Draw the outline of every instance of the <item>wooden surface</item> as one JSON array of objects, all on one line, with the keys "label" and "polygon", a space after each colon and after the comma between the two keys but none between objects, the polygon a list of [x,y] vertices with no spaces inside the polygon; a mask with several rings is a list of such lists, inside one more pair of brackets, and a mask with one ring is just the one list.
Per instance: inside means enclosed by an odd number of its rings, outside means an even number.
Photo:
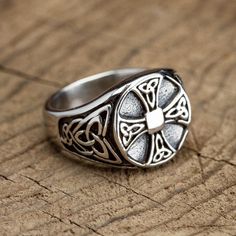
[{"label": "wooden surface", "polygon": [[[112,1],[100,0],[54,0],[48,1],[34,0],[30,1],[0,0],[0,173],[0,235],[163,235],[236,235],[236,73],[236,1],[232,0],[179,0],[158,1],[154,0],[116,0]],[[49,142],[44,129],[42,115],[42,107],[47,97],[54,91],[66,84],[88,75],[118,67],[164,67],[174,67],[183,78],[192,103],[193,115],[191,130],[184,147],[174,160],[167,164],[153,170],[122,170],[97,168],[76,163],[62,156]]]}]

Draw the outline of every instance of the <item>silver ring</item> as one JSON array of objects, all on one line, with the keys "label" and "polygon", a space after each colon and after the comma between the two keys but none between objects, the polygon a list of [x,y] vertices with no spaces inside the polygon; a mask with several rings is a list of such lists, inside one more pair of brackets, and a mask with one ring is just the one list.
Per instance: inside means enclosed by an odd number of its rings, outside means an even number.
[{"label": "silver ring", "polygon": [[191,109],[189,100],[179,76],[172,69],[157,69],[147,70],[139,69],[121,69],[102,73],[79,80],[67,86],[50,97],[46,103],[45,108],[45,120],[50,136],[59,146],[64,153],[76,159],[81,159],[99,164],[110,165],[118,167],[153,167],[169,161],[177,152],[182,146],[188,132],[188,127],[191,120]]}]

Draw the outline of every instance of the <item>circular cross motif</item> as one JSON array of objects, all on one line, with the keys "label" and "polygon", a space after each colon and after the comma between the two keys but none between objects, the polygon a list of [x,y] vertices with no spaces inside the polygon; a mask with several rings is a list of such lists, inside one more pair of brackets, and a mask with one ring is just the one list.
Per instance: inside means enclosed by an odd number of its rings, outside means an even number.
[{"label": "circular cross motif", "polygon": [[134,165],[146,167],[153,166],[163,163],[171,159],[180,148],[184,141],[188,131],[187,127],[191,119],[191,113],[189,100],[185,92],[179,79],[159,73],[154,73],[142,77],[131,83],[118,102],[115,114],[114,133],[114,137],[121,152],[126,159]]}]

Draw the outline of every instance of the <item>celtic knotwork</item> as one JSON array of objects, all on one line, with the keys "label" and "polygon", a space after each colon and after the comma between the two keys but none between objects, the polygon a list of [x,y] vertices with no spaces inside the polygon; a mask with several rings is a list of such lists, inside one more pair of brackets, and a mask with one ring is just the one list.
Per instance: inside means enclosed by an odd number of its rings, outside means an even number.
[{"label": "celtic knotwork", "polygon": [[107,105],[90,114],[84,118],[77,118],[69,122],[63,122],[61,130],[61,141],[64,145],[66,147],[72,151],[86,157],[94,157],[98,159],[106,162],[115,163],[120,163],[121,161],[117,154],[116,154],[107,140],[106,137],[108,121],[110,116],[110,109],[111,109],[110,105]]},{"label": "celtic knotwork", "polygon": [[126,123],[122,122],[120,126],[121,130],[122,135],[123,133],[123,138],[122,140],[125,147],[127,147],[130,143],[133,137],[138,134],[142,131],[144,130],[145,126],[144,124],[133,124],[129,125]]},{"label": "celtic knotwork", "polygon": [[164,143],[162,138],[160,134],[157,134],[155,138],[156,152],[154,153],[153,162],[156,163],[160,161],[161,160],[169,158],[172,154],[173,152],[168,148],[164,146]]},{"label": "celtic knotwork", "polygon": [[63,143],[68,145],[72,145],[73,140],[71,131],[70,130],[70,126],[72,126],[66,123],[62,126],[61,137],[62,144]]},{"label": "celtic knotwork", "polygon": [[146,98],[146,99],[148,103],[151,107],[152,108],[154,108],[156,101],[156,89],[158,85],[159,80],[157,79],[153,79],[148,82],[142,83],[142,84],[138,86],[138,88],[141,92],[145,94]]},{"label": "celtic knotwork", "polygon": [[166,118],[172,118],[170,119],[177,118],[187,119],[189,115],[186,105],[187,105],[187,101],[186,101],[185,97],[181,97],[178,102],[176,106],[170,109],[166,114]]},{"label": "celtic knotwork", "polygon": [[[118,104],[117,110],[116,121],[115,138],[121,151],[127,160],[136,165],[141,166],[150,166],[162,163],[173,157],[173,156],[182,144],[187,132],[187,126],[190,121],[190,105],[186,94],[182,87],[180,80],[170,76],[159,73],[154,73],[140,78],[138,82],[132,84],[122,96]],[[137,111],[134,106],[136,106],[131,104],[138,104]],[[125,113],[125,108],[130,108],[128,109]]]}]

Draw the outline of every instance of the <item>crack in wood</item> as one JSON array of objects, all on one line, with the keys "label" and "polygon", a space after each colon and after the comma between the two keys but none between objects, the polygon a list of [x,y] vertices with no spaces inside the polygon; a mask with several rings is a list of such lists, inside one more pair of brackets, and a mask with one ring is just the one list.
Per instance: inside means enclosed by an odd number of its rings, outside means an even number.
[{"label": "crack in wood", "polygon": [[25,178],[30,180],[35,183],[42,188],[45,189],[50,192],[53,193],[53,191],[48,187],[40,183],[40,181],[34,179],[34,178],[24,175],[20,174],[21,176]]},{"label": "crack in wood", "polygon": [[132,192],[149,200],[159,205],[159,206],[166,207],[163,204],[153,199],[146,195],[135,190],[120,183],[114,181],[110,179],[105,177],[105,176],[98,174],[95,175],[101,177],[107,181],[115,184],[126,189],[127,190]]}]

